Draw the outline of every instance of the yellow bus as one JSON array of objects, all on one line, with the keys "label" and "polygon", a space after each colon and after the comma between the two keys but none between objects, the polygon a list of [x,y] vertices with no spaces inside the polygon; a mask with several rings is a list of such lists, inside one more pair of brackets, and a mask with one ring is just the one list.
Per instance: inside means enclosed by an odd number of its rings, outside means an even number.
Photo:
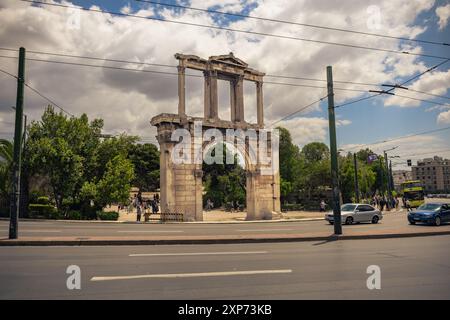
[{"label": "yellow bus", "polygon": [[418,207],[424,203],[424,189],[420,180],[410,180],[410,181],[406,181],[402,183],[401,184],[401,192],[403,196],[405,203],[408,199],[409,201],[410,207],[414,208]]}]

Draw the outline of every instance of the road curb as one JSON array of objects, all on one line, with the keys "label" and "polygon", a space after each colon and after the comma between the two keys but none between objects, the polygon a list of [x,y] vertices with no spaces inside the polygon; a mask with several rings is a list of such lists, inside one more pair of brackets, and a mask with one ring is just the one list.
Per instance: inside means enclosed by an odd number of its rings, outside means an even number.
[{"label": "road curb", "polygon": [[379,239],[400,238],[421,237],[450,235],[450,230],[444,231],[422,232],[407,233],[350,235],[342,235],[338,236],[334,235],[326,236],[310,236],[304,237],[300,236],[282,237],[242,237],[230,238],[186,239],[95,239],[89,240],[85,239],[65,240],[0,240],[0,247],[9,246],[114,246],[159,245],[181,245],[218,244],[231,244],[254,243],[300,242],[309,242],[318,241],[329,242],[341,240],[364,240]]},{"label": "road curb", "polygon": [[[326,220],[323,218],[296,218],[288,219],[266,220],[242,221],[202,221],[182,222],[170,221],[162,223],[160,222],[147,222],[125,221],[116,221],[94,220],[67,220],[45,219],[34,219],[22,218],[21,221],[30,222],[53,222],[76,223],[89,223],[98,224],[102,223],[111,224],[236,224],[259,223],[270,223],[293,222],[300,222],[315,221]],[[1,217],[0,221],[8,221],[11,219]]]}]

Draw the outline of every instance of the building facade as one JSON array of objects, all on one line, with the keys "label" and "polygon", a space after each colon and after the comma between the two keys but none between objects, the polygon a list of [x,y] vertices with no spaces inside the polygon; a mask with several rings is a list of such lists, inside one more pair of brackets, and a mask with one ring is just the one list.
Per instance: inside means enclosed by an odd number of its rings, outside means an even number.
[{"label": "building facade", "polygon": [[416,166],[412,166],[412,178],[415,180],[419,180],[424,184],[425,191],[430,192],[435,192],[439,191],[448,192],[450,191],[450,160],[435,156],[436,157],[423,159],[418,161]]},{"label": "building facade", "polygon": [[394,188],[397,192],[400,192],[401,188],[401,184],[406,181],[413,180],[412,177],[412,172],[408,170],[396,170],[392,172]]}]

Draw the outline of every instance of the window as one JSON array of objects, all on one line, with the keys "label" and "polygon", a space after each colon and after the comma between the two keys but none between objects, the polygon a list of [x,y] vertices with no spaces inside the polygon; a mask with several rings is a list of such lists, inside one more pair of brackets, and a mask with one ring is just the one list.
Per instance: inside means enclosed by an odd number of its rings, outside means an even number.
[{"label": "window", "polygon": [[358,205],[358,209],[360,212],[364,212],[372,211],[376,210],[372,207],[368,205],[360,205],[359,207]]}]

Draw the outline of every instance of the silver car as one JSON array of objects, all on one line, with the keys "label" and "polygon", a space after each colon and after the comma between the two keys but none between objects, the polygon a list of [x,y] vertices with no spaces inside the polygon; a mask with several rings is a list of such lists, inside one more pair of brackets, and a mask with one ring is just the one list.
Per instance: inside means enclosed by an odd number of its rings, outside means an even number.
[{"label": "silver car", "polygon": [[[383,217],[382,212],[376,209],[372,206],[367,204],[357,204],[349,203],[341,206],[341,219],[342,223],[349,224],[364,222],[370,222],[375,224],[379,222]],[[334,222],[333,212],[325,214],[325,219],[331,224],[335,223]]]}]

